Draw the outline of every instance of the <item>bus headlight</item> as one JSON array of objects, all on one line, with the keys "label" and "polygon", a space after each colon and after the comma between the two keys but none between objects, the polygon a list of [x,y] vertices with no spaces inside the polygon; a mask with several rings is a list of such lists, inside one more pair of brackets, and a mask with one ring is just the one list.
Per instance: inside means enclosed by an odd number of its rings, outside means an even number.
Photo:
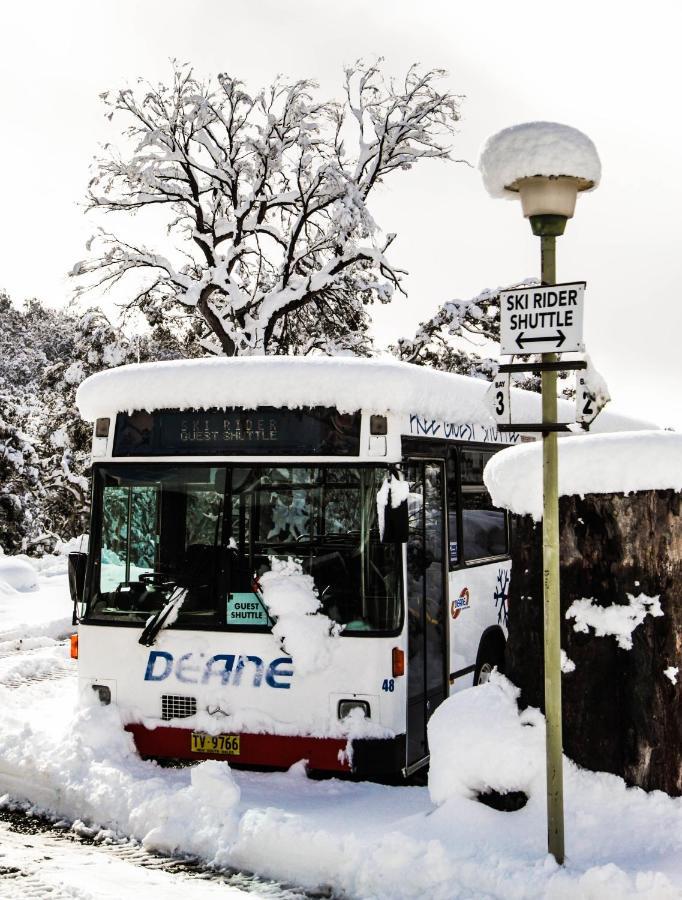
[{"label": "bus headlight", "polygon": [[111,690],[108,685],[92,684],[92,689],[96,694],[101,705],[109,705],[111,702]]},{"label": "bus headlight", "polygon": [[371,712],[370,705],[367,701],[361,700],[350,699],[346,700],[340,700],[338,704],[338,718],[341,720],[345,718],[355,709],[361,709],[366,719],[371,719]]}]

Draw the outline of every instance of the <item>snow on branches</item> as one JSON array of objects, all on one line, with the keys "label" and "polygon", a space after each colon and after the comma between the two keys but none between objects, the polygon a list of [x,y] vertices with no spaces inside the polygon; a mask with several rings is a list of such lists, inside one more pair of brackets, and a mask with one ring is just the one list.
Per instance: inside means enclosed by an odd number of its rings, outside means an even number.
[{"label": "snow on branches", "polygon": [[240,81],[224,73],[215,80],[201,81],[188,65],[174,65],[172,84],[152,86],[139,81],[137,87],[103,95],[110,117],[122,117],[129,146],[125,153],[106,147],[89,187],[89,207],[98,211],[131,213],[156,207],[163,208],[168,234],[182,241],[182,249],[162,248],[161,232],[155,250],[127,241],[101,229],[87,245],[91,255],[75,265],[72,274],[87,277],[80,288],[109,287],[132,273],[138,276],[130,305],[152,316],[179,306],[202,320],[205,348],[225,355],[286,352],[368,352],[366,304],[390,300],[404,273],[389,262],[386,252],[395,236],[382,234],[366,206],[370,191],[394,171],[408,169],[421,158],[449,159],[448,142],[459,117],[457,97],[436,87],[444,72],[411,67],[401,82],[383,78],[379,62],[370,66],[360,62],[346,69],[344,102],[318,100],[314,81],[278,79],[268,88],[252,95]]}]

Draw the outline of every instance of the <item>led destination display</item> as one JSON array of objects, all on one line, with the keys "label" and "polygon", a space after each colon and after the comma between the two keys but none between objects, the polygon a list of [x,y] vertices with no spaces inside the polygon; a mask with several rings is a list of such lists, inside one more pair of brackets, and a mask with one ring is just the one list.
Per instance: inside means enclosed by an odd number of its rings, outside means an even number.
[{"label": "led destination display", "polygon": [[358,455],[360,440],[360,414],[341,414],[333,409],[320,407],[292,410],[270,407],[261,407],[253,410],[234,409],[198,411],[162,410],[151,412],[118,413],[113,452],[113,456],[282,455]]}]

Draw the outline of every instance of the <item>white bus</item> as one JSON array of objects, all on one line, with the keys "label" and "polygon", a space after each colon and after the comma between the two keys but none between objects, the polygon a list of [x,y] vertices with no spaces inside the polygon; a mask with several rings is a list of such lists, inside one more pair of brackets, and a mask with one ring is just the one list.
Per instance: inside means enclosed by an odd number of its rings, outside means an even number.
[{"label": "white bus", "polygon": [[[80,692],[117,706],[141,756],[179,760],[224,758],[237,766],[284,769],[303,759],[311,770],[375,777],[405,777],[428,763],[427,720],[448,694],[484,681],[495,665],[503,669],[510,573],[508,516],[493,506],[481,478],[487,459],[522,436],[497,433],[482,402],[487,383],[392,361],[275,357],[184,361],[121,367],[89,378],[78,391],[80,414],[94,422],[91,527],[88,554],[71,557],[71,581],[77,621]],[[280,590],[288,573],[311,588],[312,605],[307,614],[283,628],[287,600],[262,587],[278,571]],[[539,417],[539,396],[519,394],[524,422]],[[325,646],[311,665],[307,634]]]}]

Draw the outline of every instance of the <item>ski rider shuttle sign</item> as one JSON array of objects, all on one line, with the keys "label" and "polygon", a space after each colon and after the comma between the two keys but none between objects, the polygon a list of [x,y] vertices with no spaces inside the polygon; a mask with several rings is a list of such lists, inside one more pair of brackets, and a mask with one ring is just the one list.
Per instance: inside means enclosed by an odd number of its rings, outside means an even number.
[{"label": "ski rider shuttle sign", "polygon": [[519,288],[500,292],[501,338],[501,355],[511,355],[525,353],[583,352],[583,317],[585,282],[573,283]]}]

